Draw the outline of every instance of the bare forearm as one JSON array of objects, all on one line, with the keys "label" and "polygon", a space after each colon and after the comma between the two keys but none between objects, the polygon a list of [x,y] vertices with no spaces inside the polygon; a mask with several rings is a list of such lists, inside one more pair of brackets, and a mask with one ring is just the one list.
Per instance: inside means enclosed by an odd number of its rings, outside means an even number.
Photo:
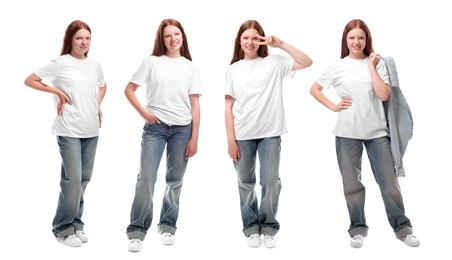
[{"label": "bare forearm", "polygon": [[293,69],[301,69],[306,68],[312,65],[313,62],[311,58],[306,54],[302,51],[294,47],[286,42],[282,42],[280,46],[280,48],[289,54],[294,60],[298,65]]},{"label": "bare forearm", "polygon": [[230,142],[234,142],[236,141],[235,137],[234,128],[234,122],[231,110],[226,110],[225,114],[225,118],[226,130],[228,144]]},{"label": "bare forearm", "polygon": [[374,89],[374,91],[378,98],[382,101],[386,101],[388,98],[390,94],[390,88],[381,78],[375,68],[376,67],[371,67],[370,70],[372,80],[372,84]]},{"label": "bare forearm", "polygon": [[126,87],[124,92],[129,102],[138,113],[143,117],[145,117],[145,112],[146,112],[142,105],[140,103],[136,96],[135,92],[138,86],[132,83],[129,83]]},{"label": "bare forearm", "polygon": [[320,103],[329,109],[333,111],[337,111],[337,106],[322,93],[322,88],[316,83],[311,87],[310,92],[310,94]]},{"label": "bare forearm", "polygon": [[198,141],[199,134],[200,120],[200,107],[199,102],[192,102],[192,130],[191,139],[197,141]]},{"label": "bare forearm", "polygon": [[103,87],[99,87],[97,97],[97,101],[99,105],[101,104],[105,96],[107,88],[106,83]]},{"label": "bare forearm", "polygon": [[30,74],[25,80],[24,84],[27,86],[36,90],[45,92],[53,94],[58,95],[58,91],[60,91],[60,90],[56,88],[50,87],[42,83],[40,78],[38,77],[33,73],[34,74]]}]

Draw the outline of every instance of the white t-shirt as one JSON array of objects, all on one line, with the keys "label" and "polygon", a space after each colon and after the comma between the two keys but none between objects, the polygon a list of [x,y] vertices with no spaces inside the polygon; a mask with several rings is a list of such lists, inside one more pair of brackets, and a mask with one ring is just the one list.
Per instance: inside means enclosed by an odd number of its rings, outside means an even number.
[{"label": "white t-shirt", "polygon": [[145,58],[129,82],[146,87],[146,104],[145,109],[155,115],[159,120],[168,125],[186,125],[190,124],[192,120],[191,107],[189,95],[196,94],[201,94],[201,83],[198,69],[193,62],[184,57],[176,58],[172,58],[165,55],[159,56],[151,56]]},{"label": "white t-shirt", "polygon": [[[52,134],[60,136],[65,136],[79,138],[87,138],[94,137],[99,135],[99,123],[97,95],[98,86],[105,87],[105,82],[102,69],[100,63],[92,59],[88,58],[83,60],[77,59],[68,54],[57,57],[45,66],[35,71],[35,73],[45,85],[58,88],[65,92],[72,102],[72,105],[65,103],[63,114],[55,118],[52,128]],[[55,94],[55,103],[58,104],[58,98]]]},{"label": "white t-shirt", "polygon": [[236,140],[246,140],[278,136],[287,133],[282,90],[283,84],[283,80],[292,70],[294,60],[290,57],[285,57],[281,55],[269,55],[264,58],[260,57],[250,60],[240,60],[230,65],[226,72],[225,95],[228,95],[235,99],[233,107],[234,126],[235,136]]},{"label": "white t-shirt", "polygon": [[[373,88],[372,81],[368,65],[368,57],[361,59],[353,59],[348,56],[335,62],[328,67],[318,79],[317,83],[325,88],[334,87],[340,97],[347,96],[352,99],[352,106],[348,109],[339,110],[336,126],[332,132],[337,136],[348,138],[361,139],[371,139],[381,137],[387,135],[387,124],[382,101],[377,97]],[[382,59],[376,65],[377,72],[385,83],[389,84],[389,77],[387,73],[386,66]]]}]

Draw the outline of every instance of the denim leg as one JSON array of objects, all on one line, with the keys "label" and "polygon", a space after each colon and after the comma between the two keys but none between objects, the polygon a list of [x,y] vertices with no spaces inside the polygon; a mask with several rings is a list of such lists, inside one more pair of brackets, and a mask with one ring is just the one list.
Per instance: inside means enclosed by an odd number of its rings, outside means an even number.
[{"label": "denim leg", "polygon": [[406,217],[405,213],[403,200],[400,188],[396,174],[390,148],[389,137],[383,137],[365,141],[365,144],[370,163],[375,179],[379,186],[385,207],[388,220],[395,233],[397,238],[400,238],[412,233],[410,220]]},{"label": "denim leg", "polygon": [[259,211],[259,218],[261,225],[261,233],[265,235],[269,235],[273,236],[276,235],[280,227],[279,223],[276,218],[278,207],[279,197],[281,189],[281,183],[279,175],[280,156],[281,146],[281,139],[278,135],[278,137],[265,138],[258,142],[258,147],[257,147],[260,165],[260,183],[262,187],[260,208]]},{"label": "denim leg", "polygon": [[242,221],[243,227],[243,231],[247,237],[253,234],[261,234],[259,218],[258,202],[255,191],[256,177],[255,169],[256,165],[257,146],[258,140],[242,140],[237,142],[241,156],[237,162],[234,161],[234,166],[237,173],[240,202]]},{"label": "denim leg", "polygon": [[167,164],[166,173],[166,186],[161,209],[160,220],[158,227],[159,233],[169,233],[174,234],[177,228],[176,225],[179,213],[179,202],[184,176],[188,161],[185,156],[186,148],[191,136],[191,124],[186,126],[170,126],[167,141],[167,156],[166,160]]},{"label": "denim leg", "polygon": [[81,219],[84,207],[84,202],[83,195],[92,175],[97,145],[98,137],[88,138],[77,138],[58,136],[57,139],[62,160],[60,187],[61,187],[56,214],[52,222],[54,236],[61,237],[73,234],[77,230],[83,230],[84,223]]},{"label": "denim leg", "polygon": [[362,140],[352,139],[348,138],[336,137],[336,149],[338,164],[342,177],[344,194],[349,214],[350,222],[350,226],[348,231],[351,237],[357,234],[362,234],[366,237],[368,230],[368,226],[366,225],[366,221],[364,208],[365,202],[365,188],[361,180],[361,171],[363,147]]},{"label": "denim leg", "polygon": [[91,179],[93,172],[94,164],[98,141],[98,137],[91,138],[86,138],[82,139],[81,147],[82,153],[82,173],[81,186],[82,192],[79,211],[77,213],[74,221],[74,225],[75,231],[79,230],[83,230],[84,224],[81,220],[83,214],[84,206],[84,194],[87,186]]},{"label": "denim leg", "polygon": [[[238,162],[233,162],[237,172],[242,220],[243,226],[243,231],[246,236],[253,234],[266,234],[275,236],[279,229],[279,223],[276,219],[279,197],[281,189],[281,184],[279,176],[279,168],[281,144],[281,137],[275,137],[252,140],[245,140],[237,141],[240,150],[241,156]],[[256,156],[259,155],[260,170],[261,202],[259,206],[255,190],[256,180]]]},{"label": "denim leg", "polygon": [[143,130],[141,145],[140,170],[137,179],[135,190],[135,195],[132,206],[130,217],[130,222],[126,232],[128,238],[136,238],[144,240],[148,229],[149,229],[153,219],[153,201],[154,189],[157,178],[158,169],[165,148],[166,140],[166,125],[162,124],[152,124],[146,123]]}]

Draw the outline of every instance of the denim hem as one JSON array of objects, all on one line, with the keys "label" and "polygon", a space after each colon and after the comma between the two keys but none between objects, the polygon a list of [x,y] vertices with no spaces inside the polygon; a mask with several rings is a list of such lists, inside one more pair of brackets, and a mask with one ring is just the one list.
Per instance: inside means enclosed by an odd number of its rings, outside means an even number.
[{"label": "denim hem", "polygon": [[263,235],[267,235],[274,236],[278,233],[279,229],[279,226],[277,227],[266,226],[261,228],[261,232]]},{"label": "denim hem", "polygon": [[356,235],[360,234],[366,237],[368,233],[368,227],[366,226],[356,226],[358,227],[353,227],[348,230],[350,237],[354,237]]},{"label": "denim hem", "polygon": [[260,225],[256,224],[256,225],[251,226],[247,228],[244,228],[243,231],[246,237],[248,237],[252,235],[252,234],[256,234],[261,235],[261,232]]},{"label": "denim hem", "polygon": [[74,222],[73,225],[75,231],[79,231],[79,230],[83,231],[84,227],[84,223],[80,222]]},{"label": "denim hem", "polygon": [[131,230],[126,232],[128,239],[137,239],[144,240],[146,235],[146,232],[141,230]]},{"label": "denim hem", "polygon": [[401,240],[403,238],[408,235],[409,235],[413,234],[413,230],[411,226],[400,227],[397,231],[395,231],[396,238]]},{"label": "denim hem", "polygon": [[53,230],[53,232],[55,236],[55,237],[59,238],[63,238],[67,236],[75,234],[75,231],[73,226],[69,226],[71,227],[68,227],[62,230],[56,231]]},{"label": "denim hem", "polygon": [[159,234],[166,233],[171,233],[173,236],[175,233],[177,228],[173,226],[169,225],[165,223],[159,223],[158,226],[158,232]]}]

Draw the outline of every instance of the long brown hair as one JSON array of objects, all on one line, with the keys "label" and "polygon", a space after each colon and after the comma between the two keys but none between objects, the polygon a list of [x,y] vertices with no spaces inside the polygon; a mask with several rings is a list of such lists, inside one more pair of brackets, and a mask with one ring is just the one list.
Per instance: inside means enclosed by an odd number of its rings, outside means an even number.
[{"label": "long brown hair", "polygon": [[368,56],[374,51],[372,43],[372,40],[371,33],[368,27],[362,20],[358,19],[354,19],[349,22],[346,25],[343,32],[342,41],[341,54],[341,58],[343,58],[349,55],[349,50],[347,44],[347,35],[351,30],[356,29],[358,28],[363,30],[366,36],[366,45],[364,49],[364,53],[367,57]]},{"label": "long brown hair", "polygon": [[[260,35],[264,37],[265,37],[265,33],[262,27],[257,20],[248,20],[241,25],[237,33],[236,39],[235,39],[233,56],[231,61],[230,64],[232,64],[244,58],[244,53],[241,47],[240,42],[240,38],[243,32],[249,29],[255,29],[258,33]],[[261,57],[265,57],[268,56],[268,46],[266,45],[261,45],[258,50],[257,54]]]},{"label": "long brown hair", "polygon": [[167,50],[167,49],[164,43],[164,38],[163,33],[164,29],[168,26],[175,26],[180,29],[182,33],[183,41],[183,43],[180,49],[180,54],[189,60],[192,60],[191,55],[189,50],[187,38],[184,30],[180,22],[174,19],[164,19],[160,24],[157,30],[153,48],[152,55],[157,56],[161,56],[165,54]]},{"label": "long brown hair", "polygon": [[[91,30],[89,26],[84,22],[79,20],[75,20],[69,24],[66,30],[60,55],[70,54],[72,47],[72,39],[75,33],[81,29],[85,29],[89,31],[91,35]],[[83,56],[88,57],[88,55],[89,49]]]}]

